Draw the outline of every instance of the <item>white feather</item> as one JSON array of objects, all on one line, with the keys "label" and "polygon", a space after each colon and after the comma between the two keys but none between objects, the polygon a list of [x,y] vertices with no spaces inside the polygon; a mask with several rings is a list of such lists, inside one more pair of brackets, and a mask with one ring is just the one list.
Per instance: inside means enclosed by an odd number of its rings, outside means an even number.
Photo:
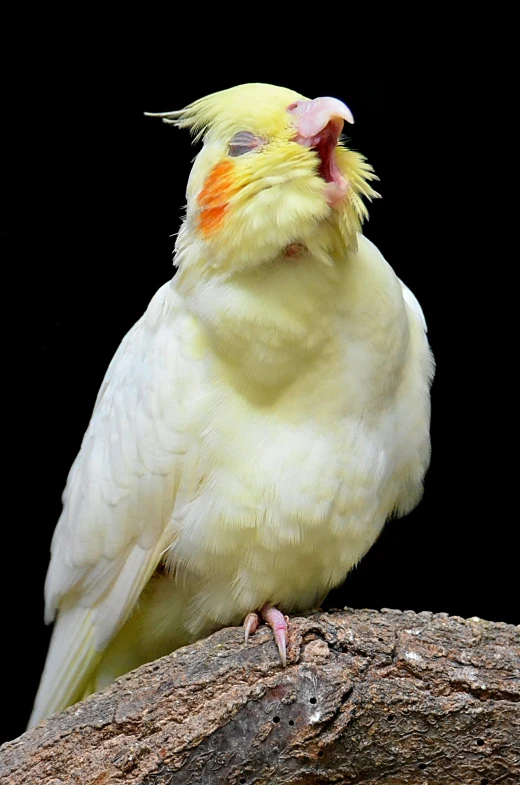
[{"label": "white feather", "polygon": [[185,336],[190,334],[190,317],[179,308],[179,298],[168,283],[154,297],[146,313],[124,339],[109,368],[97,399],[93,415],[78,456],[70,472],[63,500],[64,508],[53,539],[51,560],[46,582],[46,620],[51,621],[60,608],[32,718],[31,724],[81,695],[99,660],[99,655],[129,615],[171,540],[163,538],[175,503],[175,494],[182,475],[181,461],[193,438],[190,428],[191,401],[183,378],[191,378],[196,385],[198,360],[183,354]]},{"label": "white feather", "polygon": [[[371,546],[391,512],[405,513],[418,502],[429,457],[429,385],[433,369],[421,308],[373,245],[360,235],[357,250],[331,270],[309,255],[299,258],[297,275],[292,262],[280,262],[262,276],[255,271],[210,278],[190,290],[180,275],[158,291],[144,317],[129,333],[112,361],[64,495],[64,509],[54,537],[46,590],[47,619],[58,618],[31,723],[131,668],[226,624],[239,623],[248,612],[270,601],[289,611],[310,608],[338,583]],[[172,573],[151,578],[162,556]]]}]

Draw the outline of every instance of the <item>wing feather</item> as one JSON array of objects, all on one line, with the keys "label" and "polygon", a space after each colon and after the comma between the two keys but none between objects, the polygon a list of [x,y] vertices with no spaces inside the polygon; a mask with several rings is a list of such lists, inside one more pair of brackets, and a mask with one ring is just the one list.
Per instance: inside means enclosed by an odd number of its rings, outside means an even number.
[{"label": "wing feather", "polygon": [[418,318],[426,334],[427,331],[427,325],[423,310],[418,300],[408,286],[398,279],[401,285],[404,299],[407,304],[412,311]]},{"label": "wing feather", "polygon": [[92,417],[77,458],[70,472],[63,498],[64,507],[53,538],[51,560],[46,582],[46,621],[57,618],[30,725],[81,698],[105,647],[126,621],[172,538],[170,522],[183,467],[183,459],[193,442],[193,430],[190,425],[194,398],[183,380],[195,377],[193,354],[186,350],[185,332],[190,317],[183,312],[172,284],[166,284],[157,292],[145,314],[126,336],[113,359],[99,392]]},{"label": "wing feather", "polygon": [[77,606],[71,606],[62,610],[55,625],[50,643],[49,652],[28,726],[31,727],[47,716],[74,702],[81,697],[81,686],[92,667],[97,662],[92,640],[93,636],[92,613],[90,609]]}]

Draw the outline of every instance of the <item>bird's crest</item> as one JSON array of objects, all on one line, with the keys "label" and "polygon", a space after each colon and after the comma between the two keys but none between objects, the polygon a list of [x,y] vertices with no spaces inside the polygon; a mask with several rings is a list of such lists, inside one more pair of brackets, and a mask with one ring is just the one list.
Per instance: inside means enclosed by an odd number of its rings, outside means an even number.
[{"label": "bird's crest", "polygon": [[[144,113],[148,116],[159,117],[166,123],[182,128],[188,128],[194,136],[194,140],[198,141],[208,133],[212,136],[224,137],[232,134],[237,124],[241,126],[241,130],[262,130],[270,135],[280,128],[280,118],[272,109],[278,105],[283,110],[294,101],[306,100],[303,96],[289,89],[261,83],[240,85],[208,95],[177,111],[158,113]],[[290,125],[290,117],[282,114],[282,118],[286,125]]]}]

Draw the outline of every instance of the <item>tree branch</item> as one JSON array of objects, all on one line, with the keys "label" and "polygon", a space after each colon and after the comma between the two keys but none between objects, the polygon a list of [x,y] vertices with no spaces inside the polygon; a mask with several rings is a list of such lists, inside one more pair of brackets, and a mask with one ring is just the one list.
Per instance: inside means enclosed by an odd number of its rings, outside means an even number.
[{"label": "tree branch", "polygon": [[246,647],[241,629],[227,629],[124,676],[114,684],[3,746],[0,752],[0,782],[4,785],[176,785],[217,784],[238,785],[323,785],[333,783],[392,785],[518,784],[520,780],[520,628],[504,624],[420,612],[347,610],[291,619],[287,669],[281,669],[270,629],[260,628]]}]

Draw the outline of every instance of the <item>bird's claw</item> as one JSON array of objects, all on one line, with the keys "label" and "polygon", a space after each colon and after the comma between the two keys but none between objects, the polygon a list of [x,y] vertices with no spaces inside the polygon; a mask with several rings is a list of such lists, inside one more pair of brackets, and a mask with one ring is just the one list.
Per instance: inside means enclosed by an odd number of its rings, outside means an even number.
[{"label": "bird's claw", "polygon": [[250,635],[254,634],[260,623],[260,618],[258,613],[254,612],[247,615],[243,622],[244,632],[244,642],[247,643]]},{"label": "bird's claw", "polygon": [[243,624],[246,644],[250,635],[254,634],[260,623],[260,617],[271,627],[274,633],[275,642],[281,659],[282,666],[285,667],[287,659],[287,643],[288,617],[283,615],[278,609],[267,603],[257,612],[251,613],[247,615]]}]

